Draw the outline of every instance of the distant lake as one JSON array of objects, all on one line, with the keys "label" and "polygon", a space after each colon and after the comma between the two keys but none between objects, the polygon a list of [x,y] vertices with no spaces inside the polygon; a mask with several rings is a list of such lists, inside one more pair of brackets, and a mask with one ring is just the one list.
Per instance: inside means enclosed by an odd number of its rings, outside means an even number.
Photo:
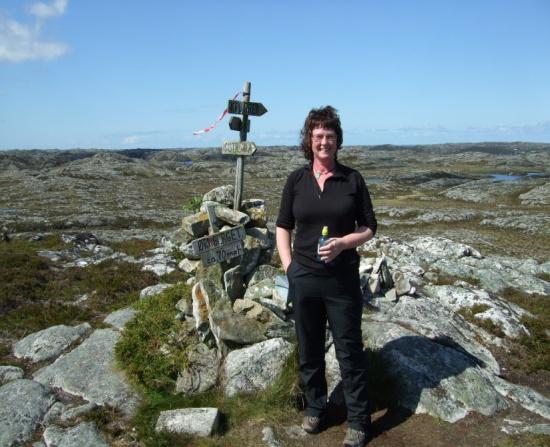
[{"label": "distant lake", "polygon": [[541,173],[528,173],[525,175],[519,175],[497,174],[490,174],[494,181],[515,181],[530,177],[535,177],[544,175]]}]

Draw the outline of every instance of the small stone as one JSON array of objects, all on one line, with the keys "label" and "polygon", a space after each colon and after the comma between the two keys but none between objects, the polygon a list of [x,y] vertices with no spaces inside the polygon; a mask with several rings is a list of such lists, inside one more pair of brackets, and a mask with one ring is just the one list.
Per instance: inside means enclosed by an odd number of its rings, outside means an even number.
[{"label": "small stone", "polygon": [[377,273],[373,273],[369,278],[368,282],[368,286],[370,291],[373,295],[378,293],[380,290],[380,281],[379,276]]},{"label": "small stone", "polygon": [[233,300],[243,297],[245,292],[240,265],[231,268],[224,272],[224,282],[225,290],[230,299]]},{"label": "small stone", "polygon": [[187,273],[191,273],[195,272],[197,268],[200,263],[200,261],[195,261],[185,258],[178,263],[178,269]]},{"label": "small stone", "polygon": [[251,226],[258,227],[265,227],[267,223],[267,215],[265,207],[265,201],[261,199],[250,199],[242,201],[241,206],[241,210],[245,213],[250,217],[250,222]]},{"label": "small stone", "polygon": [[215,434],[218,428],[220,416],[218,408],[186,408],[184,409],[170,410],[161,412],[157,421],[155,429],[158,432],[166,431],[172,433],[206,437]]},{"label": "small stone", "polygon": [[233,185],[225,185],[213,189],[205,194],[202,199],[202,202],[208,201],[212,201],[217,202],[228,207],[233,207],[234,198],[235,190]]},{"label": "small stone", "polygon": [[209,225],[210,225],[207,213],[201,212],[188,216],[184,217],[182,220],[182,228],[190,235],[195,238],[199,238],[207,234],[208,234]]},{"label": "small stone", "polygon": [[411,285],[409,281],[402,272],[395,272],[393,277],[395,285],[395,290],[398,296],[400,296],[408,294],[411,289]]},{"label": "small stone", "polygon": [[385,293],[385,298],[388,302],[389,301],[395,302],[397,299],[397,294],[395,288],[392,288]]},{"label": "small stone", "polygon": [[141,290],[140,295],[140,299],[153,296],[161,293],[166,289],[173,286],[173,284],[161,283],[155,285],[149,286]]},{"label": "small stone", "polygon": [[239,225],[245,225],[249,223],[250,217],[244,213],[240,212],[224,206],[216,206],[215,211],[216,217],[222,221],[234,226]]},{"label": "small stone", "polygon": [[262,440],[266,443],[268,447],[282,447],[282,443],[278,440],[272,427],[265,427],[262,431],[262,436],[263,434]]},{"label": "small stone", "polygon": [[180,311],[185,315],[193,316],[193,312],[192,299],[190,302],[190,300],[186,298],[182,298],[176,303],[175,308]]}]

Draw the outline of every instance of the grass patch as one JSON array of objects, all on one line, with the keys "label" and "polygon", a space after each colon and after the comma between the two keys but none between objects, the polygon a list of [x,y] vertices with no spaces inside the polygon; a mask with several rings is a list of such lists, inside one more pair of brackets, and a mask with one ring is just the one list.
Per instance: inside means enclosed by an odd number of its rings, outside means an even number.
[{"label": "grass patch", "polygon": [[547,296],[532,294],[530,295],[516,289],[508,288],[500,294],[505,299],[516,304],[534,314],[534,317],[523,316],[521,321],[527,328],[531,335],[524,335],[518,340],[519,346],[515,346],[513,354],[517,362],[517,367],[530,373],[539,370],[545,370],[550,371],[550,338],[547,333],[550,327],[550,309]]},{"label": "grass patch", "polygon": [[550,273],[542,273],[536,276],[538,277],[538,278],[548,282],[550,282]]},{"label": "grass patch", "polygon": [[510,436],[502,442],[497,445],[496,447],[548,447],[548,435],[538,434],[522,434],[520,435],[514,435]]},{"label": "grass patch", "polygon": [[173,390],[178,372],[187,361],[185,350],[190,341],[187,337],[181,322],[175,319],[175,304],[181,299],[190,295],[190,287],[184,284],[179,284],[153,297],[138,302],[135,307],[138,311],[137,317],[127,325],[122,338],[116,346],[116,357],[121,367],[124,368],[134,383],[143,388],[159,392]]},{"label": "grass patch", "polygon": [[119,241],[114,241],[109,243],[110,247],[117,252],[122,252],[127,254],[136,258],[143,256],[147,250],[155,249],[158,245],[156,241],[147,240],[139,239],[129,239],[131,240]]},{"label": "grass patch", "polygon": [[482,304],[476,304],[471,307],[463,307],[456,312],[464,318],[464,319],[477,326],[482,328],[488,332],[498,337],[505,337],[505,335],[501,328],[489,319],[484,319],[476,317],[476,314],[482,313],[490,308],[488,305]]}]

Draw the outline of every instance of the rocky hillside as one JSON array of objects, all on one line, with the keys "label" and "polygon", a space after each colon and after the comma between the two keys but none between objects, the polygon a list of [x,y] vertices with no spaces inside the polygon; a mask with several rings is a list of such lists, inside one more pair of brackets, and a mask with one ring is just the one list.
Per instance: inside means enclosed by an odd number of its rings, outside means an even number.
[{"label": "rocky hillside", "polygon": [[[0,243],[0,445],[116,445],[325,446],[341,444],[342,430],[340,377],[329,331],[326,348],[327,373],[333,409],[328,429],[318,436],[308,436],[298,427],[300,394],[295,377],[294,349],[295,341],[291,310],[286,303],[287,284],[274,249],[273,226],[284,178],[304,161],[296,148],[263,148],[245,163],[245,200],[239,212],[231,210],[234,159],[220,154],[219,149],[103,151],[8,151],[0,153],[1,223],[4,238]],[[362,323],[365,351],[368,357],[373,421],[371,446],[426,446],[543,446],[550,438],[550,378],[548,297],[550,293],[550,145],[519,143],[488,143],[466,145],[352,147],[343,149],[338,159],[360,170],[367,180],[380,224],[378,236],[360,248],[364,310]],[[220,231],[242,231],[243,252],[230,262],[203,267],[192,246],[209,231],[205,205],[210,205]]]}]

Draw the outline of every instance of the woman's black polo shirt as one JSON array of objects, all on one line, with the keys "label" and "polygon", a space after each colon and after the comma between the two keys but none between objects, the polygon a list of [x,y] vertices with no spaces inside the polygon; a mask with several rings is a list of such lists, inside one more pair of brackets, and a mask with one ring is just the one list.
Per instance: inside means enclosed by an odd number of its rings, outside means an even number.
[{"label": "woman's black polo shirt", "polygon": [[284,188],[278,217],[276,225],[287,230],[296,230],[293,247],[293,259],[314,273],[324,275],[331,275],[347,271],[358,266],[359,257],[355,249],[343,250],[335,260],[327,264],[317,259],[317,245],[323,226],[329,226],[329,237],[341,237],[353,232],[359,226],[365,226],[376,232],[377,224],[369,192],[361,174],[355,170],[337,163],[333,176],[325,180],[324,191],[320,189],[311,171],[311,166],[307,165],[291,173],[288,178]]}]

